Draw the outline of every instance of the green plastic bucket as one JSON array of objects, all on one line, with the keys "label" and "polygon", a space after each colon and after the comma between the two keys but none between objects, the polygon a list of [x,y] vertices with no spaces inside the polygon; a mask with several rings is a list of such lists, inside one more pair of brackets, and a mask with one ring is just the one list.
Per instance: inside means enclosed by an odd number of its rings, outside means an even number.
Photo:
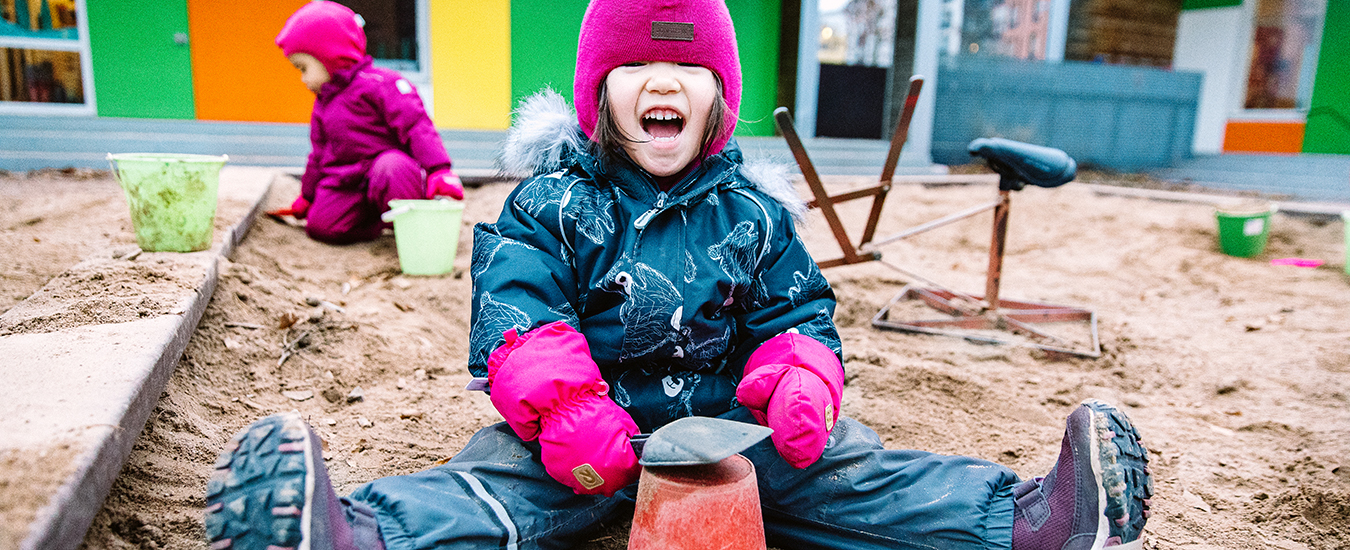
[{"label": "green plastic bucket", "polygon": [[228,160],[227,156],[148,153],[108,154],[110,165],[125,194],[138,244],[143,251],[193,252],[209,248],[213,240],[220,170]]},{"label": "green plastic bucket", "polygon": [[452,272],[456,253],[464,206],[464,202],[446,199],[429,200],[390,200],[390,210],[381,215],[384,221],[393,223],[397,251],[402,272],[411,275],[440,275]]},{"label": "green plastic bucket", "polygon": [[1218,237],[1220,248],[1227,255],[1245,258],[1255,256],[1263,252],[1268,240],[1271,218],[1276,209],[1273,204],[1262,202],[1249,202],[1218,208],[1216,212],[1218,227]]}]

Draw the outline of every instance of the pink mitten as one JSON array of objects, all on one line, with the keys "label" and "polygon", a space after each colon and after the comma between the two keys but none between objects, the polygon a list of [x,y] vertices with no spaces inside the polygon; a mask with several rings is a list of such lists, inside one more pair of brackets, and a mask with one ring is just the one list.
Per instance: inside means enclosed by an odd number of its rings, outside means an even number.
[{"label": "pink mitten", "polygon": [[426,199],[433,199],[439,196],[444,196],[459,200],[464,199],[464,192],[462,183],[459,177],[450,169],[446,168],[435,172],[428,176]]},{"label": "pink mitten", "polygon": [[815,462],[822,454],[830,432],[838,419],[843,383],[843,368],[836,355],[828,348],[815,339],[795,333],[784,333],[769,339],[752,354],[745,367],[743,378],[737,389],[737,399],[746,406],[760,423],[773,429],[772,440],[780,455],[796,468],[804,468]]},{"label": "pink mitten", "polygon": [[538,439],[542,447],[541,459],[550,476],[581,494],[602,494],[609,496],[637,479],[640,469],[628,438],[640,432],[631,416],[608,397],[608,386],[591,357],[585,337],[563,322],[554,322],[519,336],[514,329],[505,333],[506,342],[492,353],[488,362],[491,401],[519,437],[527,441]]}]

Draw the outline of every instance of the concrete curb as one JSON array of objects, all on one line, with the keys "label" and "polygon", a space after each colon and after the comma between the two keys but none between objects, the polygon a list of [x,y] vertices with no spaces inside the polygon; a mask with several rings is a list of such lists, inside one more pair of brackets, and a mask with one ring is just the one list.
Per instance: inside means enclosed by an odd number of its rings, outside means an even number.
[{"label": "concrete curb", "polygon": [[[1097,184],[1077,183],[1091,189],[1096,195],[1125,197],[1174,202],[1181,202],[1219,205],[1243,199],[1245,197],[1226,195],[1220,195],[1134,188]],[[1334,218],[1339,219],[1343,211],[1350,211],[1350,204],[1341,203],[1283,201],[1270,201],[1275,204],[1279,213]]]},{"label": "concrete curb", "polygon": [[[209,302],[216,286],[218,259],[230,256],[252,226],[280,170],[229,166],[222,170],[218,216],[239,216],[226,228],[217,230],[216,245],[206,251],[190,253],[141,253],[135,261],[198,274],[194,284],[182,291],[171,313],[127,322],[85,325],[48,332],[21,332],[0,337],[0,357],[5,357],[6,397],[0,405],[0,453],[15,451],[40,457],[32,470],[46,470],[63,479],[47,501],[37,509],[25,532],[12,533],[22,549],[71,549],[78,548],[147,421]],[[128,260],[113,260],[102,257],[87,260],[67,271],[94,272],[124,268]],[[29,307],[19,304],[0,319],[50,314],[51,308]],[[52,283],[25,302],[35,301]]]}]

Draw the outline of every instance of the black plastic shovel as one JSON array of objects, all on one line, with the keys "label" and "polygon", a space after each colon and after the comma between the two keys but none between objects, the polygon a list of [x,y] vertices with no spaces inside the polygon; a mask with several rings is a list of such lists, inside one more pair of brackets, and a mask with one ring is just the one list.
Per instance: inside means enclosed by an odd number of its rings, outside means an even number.
[{"label": "black plastic shovel", "polygon": [[716,418],[693,416],[679,419],[659,428],[650,434],[640,434],[629,439],[639,459],[639,463],[644,466],[685,466],[717,463],[742,451],[764,439],[772,433],[772,429],[758,425]]}]

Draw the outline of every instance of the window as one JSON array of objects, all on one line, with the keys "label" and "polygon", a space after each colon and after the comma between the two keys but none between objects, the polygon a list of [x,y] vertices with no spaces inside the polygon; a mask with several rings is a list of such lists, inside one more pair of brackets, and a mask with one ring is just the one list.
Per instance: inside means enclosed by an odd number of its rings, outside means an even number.
[{"label": "window", "polygon": [[12,105],[79,105],[82,109],[93,108],[86,104],[87,44],[81,37],[78,0],[0,0],[0,101]]},{"label": "window", "polygon": [[426,18],[426,0],[337,0],[361,15],[365,22],[364,28],[367,38],[367,53],[373,57],[376,65],[407,73],[427,73],[424,51],[427,32],[422,23]]},{"label": "window", "polygon": [[1244,107],[1248,109],[1307,109],[1310,103],[1325,10],[1327,0],[1260,0],[1257,5]]},{"label": "window", "polygon": [[889,67],[893,61],[894,29],[896,5],[894,0],[824,0],[818,4],[821,24],[821,42],[818,52],[819,61],[824,64],[837,64],[876,67]]},{"label": "window", "polygon": [[1171,67],[1181,3],[1175,0],[1132,0],[1128,2],[1105,0],[1071,0],[1064,58],[1068,60],[1128,65],[1163,67]]},{"label": "window", "polygon": [[963,42],[968,45],[964,53],[969,55],[1000,56],[1022,59],[1045,59],[1044,43],[1049,27],[1048,13],[1043,13],[1048,3],[1041,0],[966,0],[961,29]]}]

